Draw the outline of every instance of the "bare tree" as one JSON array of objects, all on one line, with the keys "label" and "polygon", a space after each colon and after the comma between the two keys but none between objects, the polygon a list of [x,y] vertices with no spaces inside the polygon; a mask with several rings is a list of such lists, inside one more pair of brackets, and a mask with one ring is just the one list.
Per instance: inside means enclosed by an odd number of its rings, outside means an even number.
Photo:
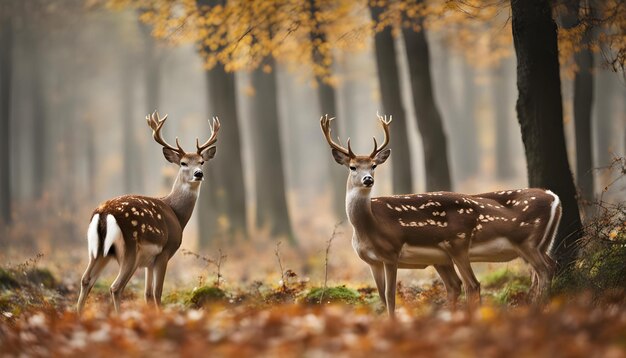
[{"label": "bare tree", "polygon": [[13,2],[3,2],[0,6],[0,111],[0,204],[0,212],[3,222],[8,224],[11,223],[11,183],[10,179],[11,175],[11,143],[10,139],[11,119],[11,94],[12,90],[13,56],[13,24],[11,10]]}]

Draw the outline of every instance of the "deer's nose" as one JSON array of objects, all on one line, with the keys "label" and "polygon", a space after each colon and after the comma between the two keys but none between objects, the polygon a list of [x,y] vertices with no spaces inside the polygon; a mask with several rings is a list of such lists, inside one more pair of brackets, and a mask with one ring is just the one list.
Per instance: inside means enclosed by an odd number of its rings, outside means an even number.
[{"label": "deer's nose", "polygon": [[372,176],[366,175],[368,176],[363,177],[362,182],[365,186],[370,187],[374,184],[374,180]]},{"label": "deer's nose", "polygon": [[196,170],[194,173],[194,178],[201,179],[203,178],[203,172],[200,170]]}]

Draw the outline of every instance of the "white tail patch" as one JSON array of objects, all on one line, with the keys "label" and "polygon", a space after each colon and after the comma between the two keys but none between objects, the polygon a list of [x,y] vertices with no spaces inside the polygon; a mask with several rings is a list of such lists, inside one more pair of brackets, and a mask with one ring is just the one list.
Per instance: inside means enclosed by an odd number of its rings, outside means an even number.
[{"label": "white tail patch", "polygon": [[107,221],[107,229],[106,236],[104,240],[103,256],[107,256],[108,252],[115,242],[121,239],[123,241],[122,233],[120,228],[115,219],[114,216],[109,214],[106,219]]},{"label": "white tail patch", "polygon": [[96,258],[97,257],[99,237],[98,236],[98,229],[97,231],[100,215],[96,213],[92,218],[92,219],[88,227],[87,235],[88,243],[88,250],[90,257]]},{"label": "white tail patch", "polygon": [[558,227],[560,220],[560,216],[557,220],[555,229],[551,238],[546,238],[555,218],[557,208],[560,203],[560,199],[556,194],[549,190],[546,190],[546,192],[554,197],[554,201],[552,202],[551,207],[550,218],[547,225],[546,231],[541,241],[543,243],[547,239],[551,240],[550,241],[546,251],[548,254],[551,252],[558,229]]}]

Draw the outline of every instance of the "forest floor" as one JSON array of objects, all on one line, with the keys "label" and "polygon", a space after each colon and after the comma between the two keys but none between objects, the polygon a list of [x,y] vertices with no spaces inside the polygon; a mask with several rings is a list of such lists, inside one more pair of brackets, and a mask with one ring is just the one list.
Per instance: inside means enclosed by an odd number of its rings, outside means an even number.
[{"label": "forest floor", "polygon": [[214,283],[194,289],[168,291],[164,297],[164,308],[160,313],[145,305],[141,286],[129,286],[124,295],[123,311],[119,316],[112,312],[107,284],[99,284],[94,288],[83,317],[79,319],[74,311],[77,294],[76,289],[65,284],[47,270],[28,263],[0,270],[0,356],[103,356],[115,354],[126,356],[271,356],[467,356],[490,357],[512,356],[535,357],[626,357],[626,308],[623,292],[607,293],[599,300],[586,293],[553,298],[540,307],[527,302],[528,275],[524,270],[500,269],[483,276],[483,306],[471,315],[461,308],[453,312],[445,307],[445,291],[439,280],[425,280],[419,285],[399,284],[397,320],[390,320],[384,312],[374,287],[349,283],[345,286],[312,287],[306,282],[288,274],[280,285],[257,281],[243,287],[216,287]]}]

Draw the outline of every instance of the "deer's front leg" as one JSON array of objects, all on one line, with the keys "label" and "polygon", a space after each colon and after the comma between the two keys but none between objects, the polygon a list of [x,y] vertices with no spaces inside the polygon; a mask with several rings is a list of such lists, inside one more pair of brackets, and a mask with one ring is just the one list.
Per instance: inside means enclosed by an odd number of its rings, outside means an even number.
[{"label": "deer's front leg", "polygon": [[154,284],[153,286],[154,278],[154,266],[150,265],[145,268],[145,292],[144,294],[146,303],[149,305],[151,304],[155,304],[154,296]]},{"label": "deer's front leg", "polygon": [[383,264],[379,262],[375,262],[377,263],[370,264],[370,269],[376,285],[379,295],[380,299],[382,303],[386,308],[387,302],[385,296],[385,268]]},{"label": "deer's front leg", "polygon": [[385,281],[385,294],[387,306],[388,313],[390,318],[395,318],[395,300],[396,290],[397,268],[397,263],[384,263]]},{"label": "deer's front leg", "polygon": [[156,306],[159,307],[161,306],[161,300],[165,276],[169,257],[167,253],[162,253],[156,257],[154,267],[154,298]]}]

